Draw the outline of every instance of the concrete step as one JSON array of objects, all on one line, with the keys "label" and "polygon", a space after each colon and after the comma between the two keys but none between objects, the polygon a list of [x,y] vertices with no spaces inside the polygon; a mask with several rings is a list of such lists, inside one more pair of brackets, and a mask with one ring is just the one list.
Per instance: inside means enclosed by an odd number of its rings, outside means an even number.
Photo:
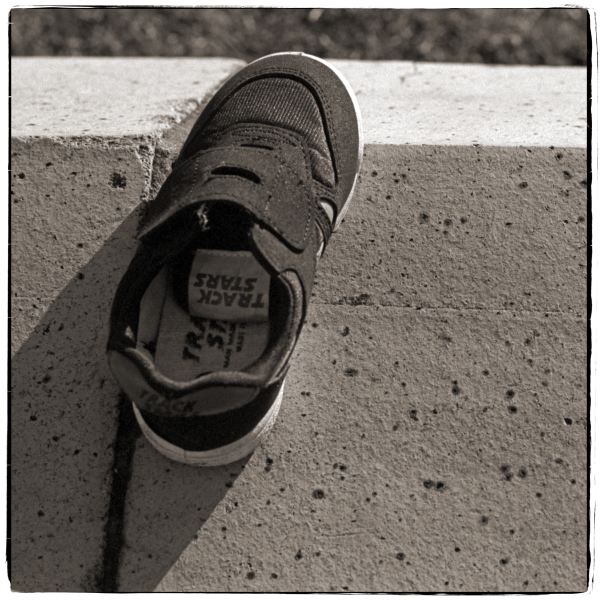
[{"label": "concrete step", "polygon": [[242,63],[223,59],[13,59],[12,80],[12,585],[17,590],[224,591],[583,591],[587,586],[586,191],[586,80],[585,69],[336,61],[357,92],[364,118],[366,149],[354,205],[321,262],[307,324],[294,359],[281,415],[267,442],[246,461],[220,469],[195,469],[171,463],[153,451],[130,424],[103,358],[108,311],[115,285],[132,255],[140,206],[152,198],[198,111],[213,88]]}]

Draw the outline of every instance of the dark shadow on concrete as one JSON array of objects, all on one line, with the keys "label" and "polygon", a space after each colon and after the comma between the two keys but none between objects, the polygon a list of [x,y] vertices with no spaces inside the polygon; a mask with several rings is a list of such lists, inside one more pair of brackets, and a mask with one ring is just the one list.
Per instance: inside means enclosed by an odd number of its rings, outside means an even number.
[{"label": "dark shadow on concrete", "polygon": [[79,273],[72,279],[43,313],[45,300],[38,298],[14,298],[12,302],[11,423],[11,449],[10,464],[11,486],[10,520],[12,539],[10,548],[12,588],[21,591],[78,591],[94,589],[102,554],[104,524],[108,503],[119,394],[106,365],[105,349],[110,304],[115,287],[132,255],[138,212],[130,214]]},{"label": "dark shadow on concrete", "polygon": [[[133,471],[128,492],[124,536],[125,542],[121,557],[118,588],[119,592],[148,592],[153,591],[187,547],[198,539],[200,530],[244,468],[248,458],[223,467],[207,468],[193,467],[173,462],[161,456],[144,439],[139,438],[134,460]],[[190,573],[190,577],[199,577],[199,573]]]},{"label": "dark shadow on concrete", "polygon": [[[118,534],[112,522],[113,534],[107,537],[104,565],[115,565],[113,539],[120,537],[122,544],[119,553],[118,572],[110,574],[104,569],[103,589],[124,592],[152,592],[187,546],[195,541],[201,528],[243,469],[248,458],[227,466],[215,468],[199,468],[176,463],[162,456],[150,446],[143,437],[138,437],[132,461],[126,501],[123,508],[122,527]],[[197,110],[180,123],[173,123],[157,145],[152,170],[151,196],[154,196],[170,171],[171,165],[201,110]],[[128,402],[121,412],[121,424],[134,419]],[[125,443],[122,450],[125,454],[129,449]],[[113,502],[119,504],[119,498],[113,498]]]},{"label": "dark shadow on concrete", "polygon": [[104,540],[102,562],[97,578],[96,589],[102,592],[111,593],[118,591],[118,582],[121,553],[123,546],[123,534],[127,493],[131,477],[136,441],[141,432],[137,426],[131,404],[124,393],[120,394],[119,411],[113,456],[113,464],[111,474],[110,496],[104,530]]},{"label": "dark shadow on concrete", "polygon": [[[144,591],[153,589],[197,533],[243,467],[241,462],[224,468],[200,469],[174,463],[160,456],[142,440],[128,401],[124,401],[109,371],[105,358],[109,311],[114,290],[133,253],[138,211],[132,213],[42,314],[44,299],[20,298],[12,300],[11,437],[10,561],[12,589],[20,591]],[[38,322],[31,332],[31,322]]]}]

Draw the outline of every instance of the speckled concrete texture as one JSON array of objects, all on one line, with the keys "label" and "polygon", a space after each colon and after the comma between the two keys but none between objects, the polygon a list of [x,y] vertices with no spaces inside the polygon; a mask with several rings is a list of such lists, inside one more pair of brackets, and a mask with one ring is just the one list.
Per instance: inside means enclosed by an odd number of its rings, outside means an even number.
[{"label": "speckled concrete texture", "polygon": [[455,145],[530,146],[547,146],[586,147],[586,74],[583,68],[511,66],[494,65],[417,63],[388,61],[338,61],[333,62],[349,80],[359,99],[364,119],[365,140],[367,144]]},{"label": "speckled concrete texture", "polygon": [[155,136],[199,107],[206,93],[221,79],[243,64],[238,60],[214,58],[198,59],[98,58],[77,58],[37,57],[23,58],[12,58],[12,136],[75,137],[114,137],[120,139],[127,137]]},{"label": "speckled concrete texture", "polygon": [[[321,261],[309,316],[291,368],[281,414],[267,441],[249,458],[224,468],[200,469],[174,464],[155,452],[143,438],[136,439],[123,521],[117,524],[124,541],[118,561],[119,591],[352,591],[525,592],[584,591],[587,584],[586,207],[585,70],[577,69],[335,61],[356,89],[363,112],[367,147],[354,203]],[[219,69],[214,61],[93,59],[73,61],[79,77],[63,75],[77,102],[51,82],[70,70],[71,59],[40,61],[43,76],[25,59],[13,62],[31,81],[42,80],[44,95],[20,87],[21,101],[46,102],[44,121],[13,111],[13,241],[13,588],[27,590],[96,590],[104,548],[119,395],[104,365],[105,322],[113,288],[131,254],[140,204],[152,198],[194,117],[187,112],[205,97],[191,82],[215,83]],[[73,130],[60,123],[81,102],[87,113],[73,117]],[[92,91],[100,86],[111,93],[111,107]],[[222,78],[238,63],[222,62]]]},{"label": "speckled concrete texture", "polygon": [[[586,127],[586,76],[583,68],[494,66],[377,61],[331,61],[347,78],[358,96],[364,119],[365,141],[369,144],[489,145],[502,146],[524,145],[584,147]],[[198,91],[241,62],[227,59],[71,58],[68,63],[62,58],[13,58],[12,97],[12,136],[143,136],[169,127],[171,123],[198,107]]]},{"label": "speckled concrete texture", "polygon": [[[136,485],[130,488],[127,547],[121,573],[122,588],[168,591],[569,591],[585,589],[586,413],[584,383],[578,371],[565,366],[564,355],[580,365],[586,358],[578,333],[582,319],[554,315],[445,310],[408,310],[392,307],[343,307],[314,304],[286,387],[286,400],[271,436],[246,464],[217,469],[195,470],[168,462],[141,440],[135,458]],[[181,552],[186,535],[190,545]]]},{"label": "speckled concrete texture", "polygon": [[501,148],[485,146],[391,146],[367,145],[355,201],[340,233],[329,246],[317,273],[315,301],[335,304],[387,305],[405,307],[535,311],[569,313],[584,316],[586,309],[586,197],[587,183],[585,150],[576,148]]},{"label": "speckled concrete texture", "polygon": [[[12,143],[12,265],[11,522],[12,588],[23,591],[73,591],[94,589],[95,570],[102,553],[104,520],[110,479],[118,390],[102,357],[105,345],[111,293],[132,254],[138,218],[137,208],[146,176],[134,149],[120,148],[104,153],[93,147],[72,148],[46,141],[32,144]],[[115,187],[110,183],[114,171],[127,180],[127,188]]]},{"label": "speckled concrete texture", "polygon": [[[122,75],[136,73],[144,82],[155,73],[153,62],[146,63],[145,74],[126,61],[114,61],[109,68],[100,60],[80,61],[45,59],[13,59],[13,112],[11,156],[11,309],[12,388],[11,401],[11,584],[18,591],[90,591],[98,588],[109,497],[119,395],[104,358],[109,310],[114,290],[133,253],[140,207],[152,188],[153,161],[162,153],[162,132],[184,115],[180,107],[198,107],[209,90],[238,64],[234,61],[194,62],[197,79],[194,85],[182,68],[174,71],[171,78],[186,82],[187,87],[162,88],[157,96],[150,95],[151,86],[136,94],[134,84]],[[101,93],[114,93],[117,101],[110,106]],[[184,97],[170,97],[175,89]],[[122,88],[115,87],[120,76]]]}]

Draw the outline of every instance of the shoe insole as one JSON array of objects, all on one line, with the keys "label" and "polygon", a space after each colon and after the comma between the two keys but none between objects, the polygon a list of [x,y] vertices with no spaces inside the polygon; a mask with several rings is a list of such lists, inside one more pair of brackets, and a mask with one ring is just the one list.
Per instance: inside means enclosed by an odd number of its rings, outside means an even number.
[{"label": "shoe insole", "polygon": [[[184,381],[193,379],[204,373],[217,370],[242,370],[260,357],[266,348],[269,332],[269,295],[270,277],[250,252],[198,249],[194,257],[187,281],[172,281],[166,272],[161,272],[149,287],[140,306],[139,342],[153,354],[158,371],[173,380]],[[187,310],[176,301],[173,285],[187,285]]]}]

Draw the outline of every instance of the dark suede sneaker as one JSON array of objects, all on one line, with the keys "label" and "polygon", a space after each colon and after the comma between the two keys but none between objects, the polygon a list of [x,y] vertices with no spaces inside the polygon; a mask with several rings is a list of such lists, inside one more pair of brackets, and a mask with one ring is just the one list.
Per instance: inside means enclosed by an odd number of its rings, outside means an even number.
[{"label": "dark suede sneaker", "polygon": [[317,58],[299,53],[280,53],[257,60],[234,75],[217,92],[197,120],[156,199],[150,203],[142,223],[138,250],[118,287],[112,308],[108,356],[113,374],[131,401],[140,427],[153,446],[169,458],[190,464],[209,466],[231,463],[251,453],[273,424],[280,407],[288,365],[306,315],[318,257],[342,219],[356,183],[362,152],[360,117],[357,101],[346,80],[331,66]]}]

